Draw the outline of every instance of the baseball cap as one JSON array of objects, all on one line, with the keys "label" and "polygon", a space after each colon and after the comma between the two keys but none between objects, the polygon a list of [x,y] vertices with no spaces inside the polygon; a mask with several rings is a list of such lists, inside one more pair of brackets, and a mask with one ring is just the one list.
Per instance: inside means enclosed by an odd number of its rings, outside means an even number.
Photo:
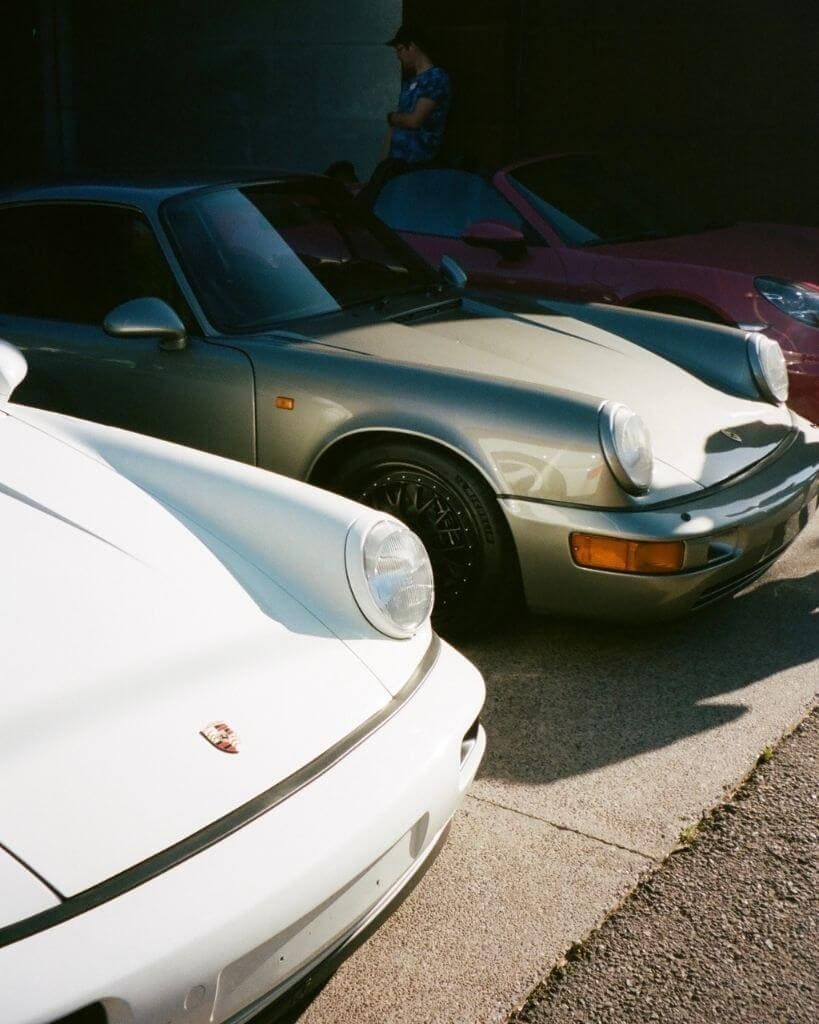
[{"label": "baseball cap", "polygon": [[392,38],[386,42],[386,46],[395,47],[400,45],[404,46],[414,43],[422,50],[428,53],[432,44],[429,36],[423,29],[416,25],[404,23],[398,29]]}]

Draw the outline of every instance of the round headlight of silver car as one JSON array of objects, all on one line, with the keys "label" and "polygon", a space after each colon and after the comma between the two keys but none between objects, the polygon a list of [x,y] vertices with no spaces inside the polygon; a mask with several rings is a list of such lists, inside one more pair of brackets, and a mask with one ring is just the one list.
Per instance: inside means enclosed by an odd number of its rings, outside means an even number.
[{"label": "round headlight of silver car", "polygon": [[353,594],[363,614],[380,632],[395,638],[410,638],[429,618],[434,604],[434,584],[431,564],[423,543],[411,530],[393,521],[384,520],[374,523],[368,519],[353,524],[348,533],[345,552],[348,577]]},{"label": "round headlight of silver car", "polygon": [[653,456],[649,432],[641,418],[624,404],[608,401],[602,405],[599,415],[600,442],[607,462],[619,484],[629,493],[639,495],[647,493],[651,485],[653,470]]},{"label": "round headlight of silver car", "polygon": [[748,357],[753,375],[761,394],[766,399],[779,404],[787,401],[789,390],[787,366],[782,350],[776,341],[759,333],[748,334]]}]

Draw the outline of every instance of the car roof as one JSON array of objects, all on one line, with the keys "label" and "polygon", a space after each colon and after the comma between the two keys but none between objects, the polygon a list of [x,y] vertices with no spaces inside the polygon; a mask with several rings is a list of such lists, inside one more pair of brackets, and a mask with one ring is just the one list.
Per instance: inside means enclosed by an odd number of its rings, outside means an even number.
[{"label": "car roof", "polygon": [[264,184],[274,182],[323,180],[316,174],[271,171],[265,174],[258,169],[239,169],[227,171],[203,172],[142,173],[133,175],[80,176],[67,175],[0,189],[0,203],[7,203],[40,200],[74,200],[108,202],[156,208],[166,199],[176,195],[216,186]]}]

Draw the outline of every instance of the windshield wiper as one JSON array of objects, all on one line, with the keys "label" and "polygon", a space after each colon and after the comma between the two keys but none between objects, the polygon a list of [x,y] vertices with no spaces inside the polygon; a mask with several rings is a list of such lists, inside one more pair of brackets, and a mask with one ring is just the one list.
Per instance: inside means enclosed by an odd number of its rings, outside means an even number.
[{"label": "windshield wiper", "polygon": [[352,302],[345,303],[342,308],[349,309],[365,306],[377,310],[383,309],[392,301],[421,293],[429,296],[445,294],[446,286],[441,283],[433,282],[423,285],[419,285],[399,291],[389,292]]}]

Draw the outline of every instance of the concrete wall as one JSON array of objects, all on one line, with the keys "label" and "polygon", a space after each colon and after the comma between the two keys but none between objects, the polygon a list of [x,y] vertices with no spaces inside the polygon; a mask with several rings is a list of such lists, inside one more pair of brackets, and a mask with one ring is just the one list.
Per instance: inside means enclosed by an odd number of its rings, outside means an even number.
[{"label": "concrete wall", "polygon": [[56,7],[66,170],[190,167],[242,167],[322,170],[335,159],[352,159],[362,177],[368,174],[377,159],[385,129],[385,113],[394,106],[399,84],[395,55],[384,44],[401,21],[401,0],[265,0],[223,0],[219,3],[188,0],[88,0],[58,3]]}]

